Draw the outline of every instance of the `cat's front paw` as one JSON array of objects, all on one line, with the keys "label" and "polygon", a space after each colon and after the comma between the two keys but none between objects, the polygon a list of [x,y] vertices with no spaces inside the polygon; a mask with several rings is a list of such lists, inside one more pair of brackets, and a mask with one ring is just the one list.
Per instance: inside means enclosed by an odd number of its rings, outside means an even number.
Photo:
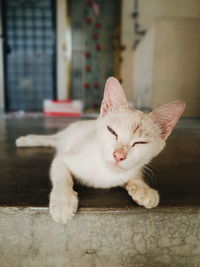
[{"label": "cat's front paw", "polygon": [[78,205],[78,201],[77,192],[73,191],[69,194],[68,195],[58,194],[53,191],[52,190],[50,197],[50,213],[55,222],[64,224],[68,222],[75,214],[77,210]]},{"label": "cat's front paw", "polygon": [[137,202],[140,206],[143,206],[148,209],[156,207],[159,203],[159,195],[157,191],[153,189],[149,188],[151,187],[145,186],[146,187],[136,185],[132,185],[128,190],[129,195],[131,196],[133,200]]}]

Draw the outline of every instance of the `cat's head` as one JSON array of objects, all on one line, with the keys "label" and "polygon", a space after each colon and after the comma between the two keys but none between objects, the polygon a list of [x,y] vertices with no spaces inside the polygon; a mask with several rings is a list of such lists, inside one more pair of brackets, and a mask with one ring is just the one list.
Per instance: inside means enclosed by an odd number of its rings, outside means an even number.
[{"label": "cat's head", "polygon": [[133,110],[128,107],[128,103],[122,88],[117,79],[112,77],[107,80],[105,87],[103,100],[101,106],[100,116],[97,120],[97,135],[101,151],[106,162],[118,170],[128,170],[134,168],[140,168],[161,152],[165,145],[167,137],[168,137],[175,126],[185,108],[184,102],[180,101],[174,101],[160,107],[148,114],[146,114],[138,110]]}]

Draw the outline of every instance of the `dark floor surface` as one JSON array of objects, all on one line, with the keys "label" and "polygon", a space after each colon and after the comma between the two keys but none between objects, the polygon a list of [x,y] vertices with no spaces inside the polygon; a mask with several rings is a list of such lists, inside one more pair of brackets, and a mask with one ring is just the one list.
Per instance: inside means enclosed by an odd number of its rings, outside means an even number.
[{"label": "dark floor surface", "polygon": [[[40,207],[46,207],[48,204],[48,198],[51,186],[48,175],[49,171],[49,167],[54,154],[54,150],[49,148],[16,148],[14,142],[17,137],[31,133],[39,134],[46,133],[44,134],[53,133],[60,129],[64,128],[73,119],[65,118],[45,118],[36,116],[22,118],[0,117],[0,206],[14,206],[23,207],[27,206]],[[165,150],[155,159],[149,167],[152,171],[147,171],[147,179],[151,185],[159,190],[161,199],[160,208],[165,207],[200,207],[200,120],[183,119],[169,138]],[[117,208],[126,209],[136,208],[138,206],[130,198],[125,190],[121,188],[117,188],[106,190],[88,188],[76,185],[75,187],[79,194],[80,208],[100,208],[104,209],[109,208],[113,209]]]}]

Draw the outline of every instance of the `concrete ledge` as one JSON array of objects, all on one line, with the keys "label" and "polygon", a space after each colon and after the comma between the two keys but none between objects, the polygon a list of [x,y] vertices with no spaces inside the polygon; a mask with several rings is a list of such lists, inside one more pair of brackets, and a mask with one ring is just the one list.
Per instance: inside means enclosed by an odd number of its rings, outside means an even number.
[{"label": "concrete ledge", "polygon": [[199,225],[200,217],[200,210],[197,208],[166,208],[150,210],[138,209],[129,211],[119,211],[105,210],[100,211],[89,209],[80,210],[73,220],[66,225],[55,224],[50,217],[47,208],[9,208],[0,208],[0,238],[1,242],[0,247],[0,266],[7,267],[13,266],[46,267],[64,267],[113,266],[127,266],[125,267],[144,266],[166,266],[195,267],[200,266],[200,229]]}]

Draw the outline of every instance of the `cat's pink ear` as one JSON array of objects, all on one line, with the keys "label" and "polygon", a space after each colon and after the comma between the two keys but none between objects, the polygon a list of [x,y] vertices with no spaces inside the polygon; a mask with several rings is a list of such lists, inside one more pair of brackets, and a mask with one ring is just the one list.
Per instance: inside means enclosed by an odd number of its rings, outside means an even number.
[{"label": "cat's pink ear", "polygon": [[128,107],[128,103],[126,97],[122,88],[119,82],[116,78],[112,77],[111,77],[107,79],[104,91],[104,95],[103,100],[101,106],[100,113],[103,117],[109,110],[125,106],[123,107]]},{"label": "cat's pink ear", "polygon": [[161,129],[161,136],[163,139],[167,139],[173,129],[181,116],[185,108],[185,103],[182,101],[173,101],[158,108],[149,114],[153,121],[158,124]]}]

